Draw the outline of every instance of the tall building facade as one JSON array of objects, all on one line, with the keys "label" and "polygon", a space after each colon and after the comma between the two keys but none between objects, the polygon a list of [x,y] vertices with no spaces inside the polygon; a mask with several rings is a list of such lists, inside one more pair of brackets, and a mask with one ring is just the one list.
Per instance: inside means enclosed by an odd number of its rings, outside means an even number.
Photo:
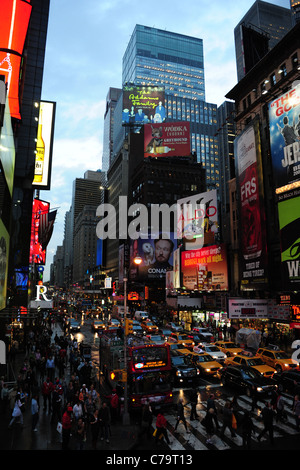
[{"label": "tall building facade", "polygon": [[260,0],[256,0],[249,10],[234,29],[234,33],[237,73],[238,80],[239,82],[259,60],[282,39],[291,28],[293,23],[291,10],[286,8],[282,7]]},{"label": "tall building facade", "polygon": [[201,162],[206,171],[207,189],[216,189],[219,185],[218,154],[218,142],[215,136],[217,127],[217,105],[205,102],[205,91],[203,45],[204,40],[180,34],[141,25],[136,25],[123,57],[122,78],[122,84],[131,83],[138,85],[164,86],[165,91],[166,121],[190,121],[191,151],[197,154],[197,161]]},{"label": "tall building facade", "polygon": [[114,113],[115,107],[120,96],[121,96],[122,90],[117,88],[110,88],[106,98],[106,107],[104,117],[103,142],[102,166],[102,170],[106,172],[109,168],[113,151],[113,146],[114,136],[113,132],[114,128]]}]

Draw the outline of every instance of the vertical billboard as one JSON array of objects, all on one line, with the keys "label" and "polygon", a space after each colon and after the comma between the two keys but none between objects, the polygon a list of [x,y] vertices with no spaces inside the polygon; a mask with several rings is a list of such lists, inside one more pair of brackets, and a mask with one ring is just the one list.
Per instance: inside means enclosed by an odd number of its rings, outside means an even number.
[{"label": "vertical billboard", "polygon": [[160,123],[164,122],[166,118],[165,99],[165,91],[164,87],[142,86],[136,86],[123,86],[123,101],[122,120],[123,124],[131,124]]},{"label": "vertical billboard", "polygon": [[184,198],[177,201],[177,238],[183,240],[185,244],[185,249],[197,249],[207,245],[211,245],[216,243],[216,238],[219,231],[217,201],[217,190],[212,190],[206,192]]},{"label": "vertical billboard", "polygon": [[55,110],[56,104],[53,102],[40,101],[39,115],[36,147],[36,152],[34,176],[33,183],[32,182],[34,188],[47,190],[50,189],[51,171],[52,162],[53,140],[54,130]]},{"label": "vertical billboard", "polygon": [[43,201],[39,199],[34,199],[33,202],[32,212],[31,233],[30,245],[29,264],[36,264],[45,265],[46,257],[46,249],[42,245],[40,238],[40,224],[42,223],[42,219],[44,215],[49,214],[50,203]]},{"label": "vertical billboard", "polygon": [[239,234],[240,246],[241,284],[253,287],[267,282],[267,262],[266,229],[264,203],[264,197],[261,154],[261,147],[259,125],[259,121],[256,119],[245,128],[245,129],[234,141],[234,147],[236,163],[237,187],[237,192],[239,204]]},{"label": "vertical billboard", "polygon": [[30,0],[26,1],[20,0],[1,0],[0,5],[0,17],[1,21],[0,36],[0,75],[4,75],[8,93],[10,111],[12,118],[21,119],[19,97],[20,78],[23,49],[32,8],[30,4]]},{"label": "vertical billboard", "polygon": [[183,156],[190,156],[190,122],[169,122],[171,123],[151,124],[145,124],[144,129],[144,157]]},{"label": "vertical billboard", "polygon": [[0,309],[6,308],[7,286],[8,263],[9,255],[9,240],[10,240],[8,232],[4,224],[0,218]]},{"label": "vertical billboard", "polygon": [[270,142],[273,168],[276,190],[277,193],[300,186],[300,82],[298,81],[291,89],[276,99],[269,103]]},{"label": "vertical billboard", "polygon": [[281,195],[278,202],[278,209],[280,233],[281,255],[282,277],[283,284],[286,289],[298,290],[300,286],[300,189],[296,188],[295,190],[287,194]]},{"label": "vertical billboard", "polygon": [[196,250],[188,250],[181,253],[182,286],[188,290],[215,291],[219,291],[228,290],[228,281],[227,258],[225,245],[221,244],[222,245],[214,245]]}]

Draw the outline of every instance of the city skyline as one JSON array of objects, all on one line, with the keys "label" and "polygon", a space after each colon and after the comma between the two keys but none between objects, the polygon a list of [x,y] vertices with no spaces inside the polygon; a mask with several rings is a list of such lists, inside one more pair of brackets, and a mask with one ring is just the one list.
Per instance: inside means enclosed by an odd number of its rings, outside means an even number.
[{"label": "city skyline", "polygon": [[[109,87],[122,87],[122,59],[131,35],[136,24],[142,24],[203,39],[206,101],[220,106],[225,100],[225,95],[237,82],[233,29],[253,3],[247,1],[223,3],[219,1],[212,5],[205,0],[186,8],[178,2],[164,2],[163,8],[159,3],[160,18],[155,17],[155,24],[147,19],[147,12],[141,11],[139,4],[114,1],[109,3],[90,0],[85,2],[83,11],[78,1],[72,2],[72,7],[64,16],[62,8],[68,9],[68,2],[51,2],[42,93],[42,99],[55,101],[57,105],[55,128],[51,191],[41,191],[41,198],[50,202],[52,209],[58,207],[58,214],[52,238],[48,246],[44,281],[49,280],[49,270],[57,245],[62,245],[65,213],[70,209],[72,189],[72,183],[76,177],[82,178],[85,171],[101,169],[103,135],[103,121],[106,97]],[[289,9],[289,0],[278,0],[270,3]],[[116,17],[123,19],[116,24]],[[153,12],[158,5],[154,1]],[[98,47],[103,42],[104,48]],[[64,22],[67,14],[68,21]]]}]

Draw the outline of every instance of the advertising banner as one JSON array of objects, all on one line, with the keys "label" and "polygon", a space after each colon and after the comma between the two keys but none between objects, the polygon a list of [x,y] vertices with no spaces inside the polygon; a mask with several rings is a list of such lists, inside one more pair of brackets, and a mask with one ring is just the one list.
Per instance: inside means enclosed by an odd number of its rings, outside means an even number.
[{"label": "advertising banner", "polygon": [[1,20],[0,37],[0,75],[4,75],[8,93],[10,112],[12,117],[21,120],[19,98],[20,72],[24,43],[26,38],[28,26],[32,8],[30,4],[30,0],[26,1],[20,0],[2,0],[0,3],[0,16]]},{"label": "advertising banner", "polygon": [[287,288],[291,288],[295,290],[299,289],[300,283],[300,188],[293,191],[293,192],[282,194],[278,204],[279,225],[280,231],[281,259],[282,273],[281,271],[283,285]]},{"label": "advertising banner", "polygon": [[228,281],[227,258],[225,245],[221,244],[222,245],[215,245],[197,250],[188,250],[181,253],[181,269],[183,278],[182,283],[183,287],[189,290],[213,291],[228,290]]},{"label": "advertising banner", "polygon": [[228,298],[228,308],[229,318],[268,318],[268,299],[254,299],[232,298]]},{"label": "advertising banner", "polygon": [[239,205],[239,234],[241,250],[240,254],[241,274],[241,283],[248,286],[252,286],[266,283],[267,254],[263,183],[261,160],[261,150],[259,126],[259,121],[255,120],[234,140],[235,150],[237,183],[237,190]]},{"label": "advertising banner", "polygon": [[[146,280],[150,280],[161,279],[165,280],[166,272],[173,269],[174,234],[172,232],[170,238],[163,239],[160,234],[154,239],[146,236],[131,241],[130,270],[129,269],[131,279]],[[138,256],[142,258],[142,263],[138,266],[134,266],[134,257]]]},{"label": "advertising banner", "polygon": [[35,167],[33,183],[33,187],[41,189],[50,189],[53,143],[54,129],[55,111],[56,103],[52,102],[41,101],[40,105],[38,127],[36,150]]},{"label": "advertising banner", "polygon": [[49,214],[50,203],[35,198],[33,202],[32,215],[31,229],[30,252],[29,263],[31,264],[33,263],[38,264],[45,265],[46,259],[46,248],[43,249],[42,243],[40,237],[40,225],[45,215]]},{"label": "advertising banner", "polygon": [[177,239],[183,239],[185,243],[185,249],[192,249],[190,250],[201,248],[206,245],[211,245],[216,243],[215,237],[219,231],[217,201],[217,190],[213,190],[191,196],[178,200],[177,221]]},{"label": "advertising banner", "polygon": [[9,261],[9,240],[10,242],[9,234],[0,218],[0,310],[6,307],[7,287],[8,259]]},{"label": "advertising banner", "polygon": [[183,156],[190,156],[190,122],[169,122],[171,123],[151,124],[145,124],[144,129],[144,157]]},{"label": "advertising banner", "polygon": [[164,87],[138,86],[123,86],[123,101],[122,122],[125,124],[130,124],[160,123],[164,122],[166,118],[165,101],[165,91]]},{"label": "advertising banner", "polygon": [[274,176],[277,193],[282,191],[291,189],[296,186],[300,186],[300,82],[298,81],[291,89],[276,99],[269,103],[270,140],[271,146],[271,152]]}]

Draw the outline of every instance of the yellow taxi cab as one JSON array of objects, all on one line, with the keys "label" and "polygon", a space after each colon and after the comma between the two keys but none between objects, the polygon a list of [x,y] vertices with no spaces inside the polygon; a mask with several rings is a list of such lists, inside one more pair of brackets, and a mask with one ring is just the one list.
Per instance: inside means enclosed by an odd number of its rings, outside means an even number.
[{"label": "yellow taxi cab", "polygon": [[189,338],[187,334],[179,332],[172,332],[170,336],[168,338],[168,342],[175,342],[179,343],[185,348],[192,350],[195,345],[194,341],[193,341]]},{"label": "yellow taxi cab", "polygon": [[158,332],[158,328],[152,321],[146,320],[147,321],[142,321],[140,324],[143,329],[149,334],[156,333]]},{"label": "yellow taxi cab", "polygon": [[206,352],[198,353],[197,353],[193,351],[187,351],[189,352],[185,354],[191,361],[191,362],[195,364],[199,370],[200,374],[202,375],[217,376],[219,373],[222,368],[223,370],[223,366],[207,353]]},{"label": "yellow taxi cab", "polygon": [[263,361],[261,357],[255,355],[251,356],[242,353],[235,356],[230,357],[225,360],[225,364],[239,365],[243,365],[256,369],[259,373],[265,377],[272,377],[277,371],[272,367],[268,365]]},{"label": "yellow taxi cab", "polygon": [[227,358],[241,353],[242,351],[243,353],[243,349],[237,346],[234,342],[230,341],[223,341],[219,340],[221,341],[217,341],[214,343],[213,344],[220,348],[222,352],[223,351],[226,354]]},{"label": "yellow taxi cab", "polygon": [[286,352],[279,349],[280,348],[275,346],[273,347],[261,347],[258,349],[256,354],[261,357],[264,362],[278,371],[276,372],[281,372],[285,370],[299,370],[299,364],[292,359]]}]

